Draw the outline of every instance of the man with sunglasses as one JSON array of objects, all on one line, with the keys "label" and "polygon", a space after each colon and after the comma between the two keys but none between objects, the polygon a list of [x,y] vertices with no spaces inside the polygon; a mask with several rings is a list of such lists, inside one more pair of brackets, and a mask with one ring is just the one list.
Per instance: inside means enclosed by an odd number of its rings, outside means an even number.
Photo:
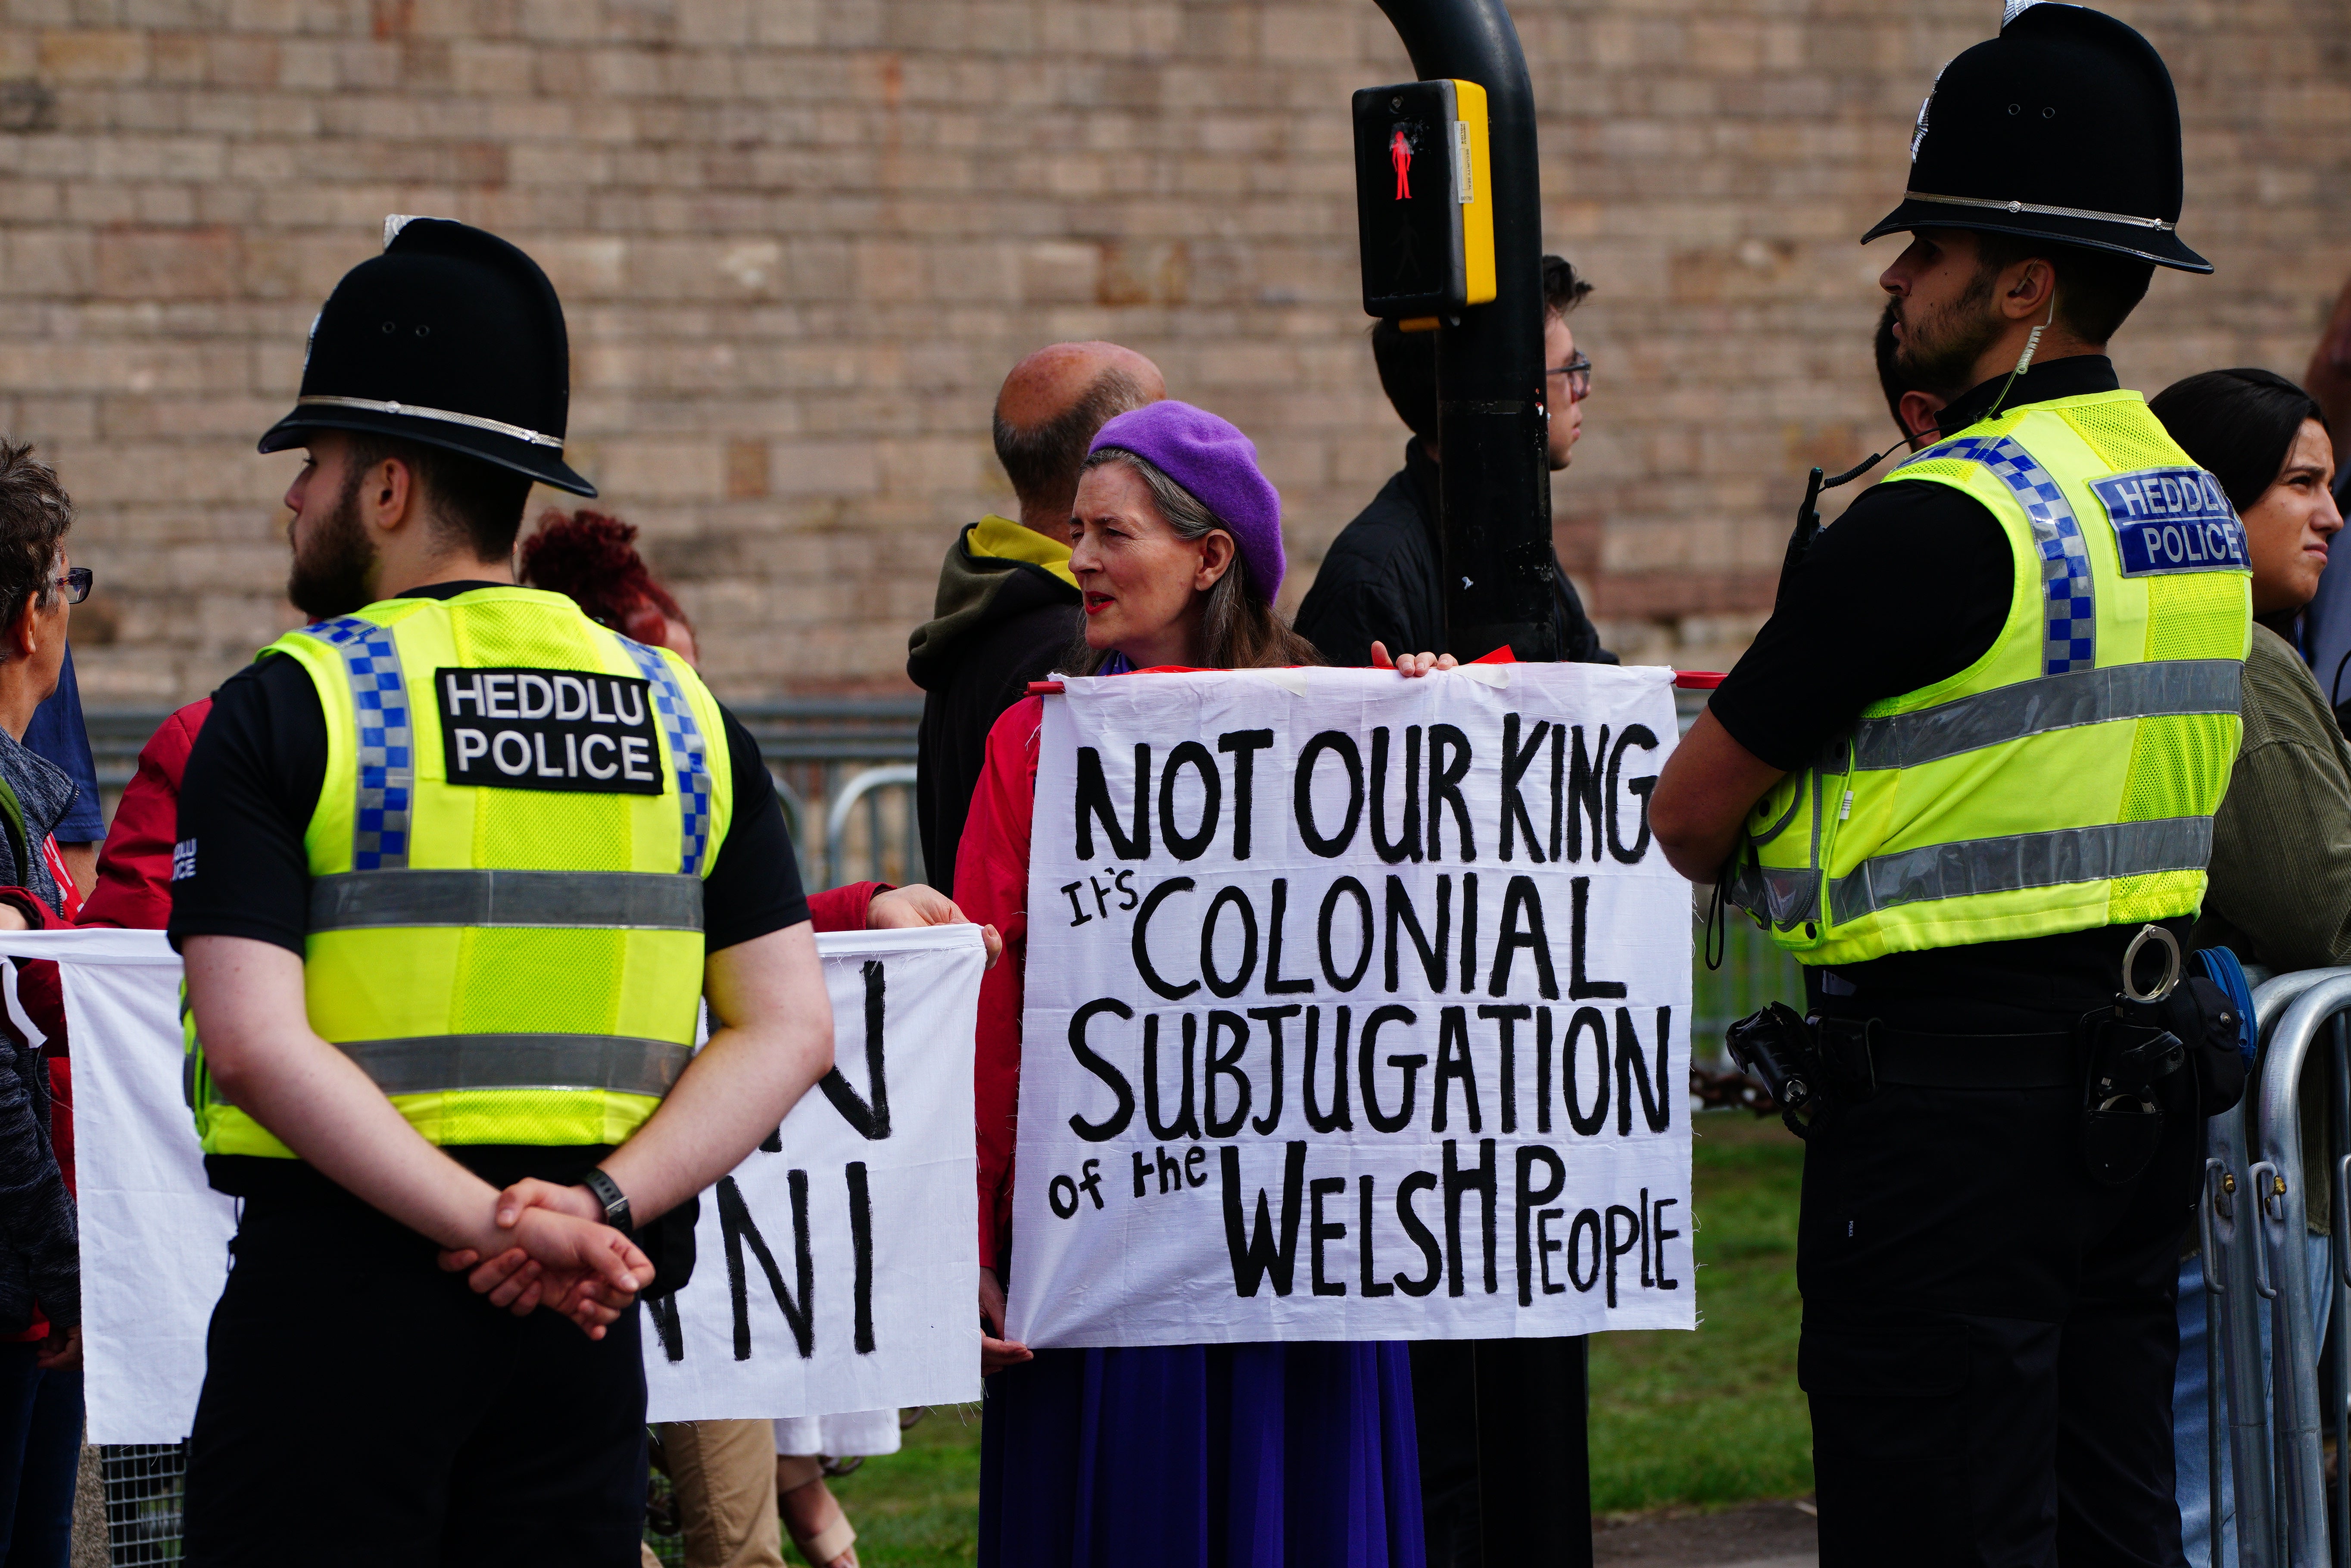
[{"label": "man with sunglasses", "polygon": [[[1370,664],[1372,645],[1449,651],[1466,659],[1490,650],[1450,648],[1446,638],[1438,479],[1439,462],[1435,332],[1405,332],[1393,320],[1374,326],[1370,337],[1382,384],[1398,416],[1413,432],[1404,465],[1366,508],[1333,540],[1296,616],[1295,627],[1335,667]],[[1569,467],[1591,384],[1591,361],[1578,350],[1567,318],[1592,287],[1565,259],[1552,254],[1543,258],[1549,463],[1554,472]],[[1567,661],[1613,663],[1566,576],[1554,563],[1562,658]]]}]

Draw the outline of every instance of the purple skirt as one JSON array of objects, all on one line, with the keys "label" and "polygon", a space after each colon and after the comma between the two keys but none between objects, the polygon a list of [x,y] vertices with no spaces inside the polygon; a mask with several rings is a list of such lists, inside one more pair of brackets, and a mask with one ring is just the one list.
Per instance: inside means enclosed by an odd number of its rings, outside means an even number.
[{"label": "purple skirt", "polygon": [[1409,1359],[1404,1344],[1298,1343],[1040,1351],[1033,1361],[987,1379],[983,1421],[978,1560],[983,1568],[1424,1568],[1425,1556]]}]

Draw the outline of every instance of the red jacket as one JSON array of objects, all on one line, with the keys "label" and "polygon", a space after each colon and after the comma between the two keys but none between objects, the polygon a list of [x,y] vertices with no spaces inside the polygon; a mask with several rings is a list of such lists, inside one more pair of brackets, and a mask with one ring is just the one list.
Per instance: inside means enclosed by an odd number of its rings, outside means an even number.
[{"label": "red jacket", "polygon": [[99,856],[94,891],[81,911],[78,924],[135,929],[163,929],[171,913],[170,876],[180,784],[197,735],[209,711],[212,699],[206,698],[171,713],[140,753],[135,774],[122,794]]},{"label": "red jacket", "polygon": [[957,902],[970,920],[998,926],[1005,945],[1002,959],[983,976],[978,1010],[975,1055],[979,1260],[983,1268],[999,1268],[998,1249],[1008,1245],[1024,994],[1028,876],[1043,698],[1029,696],[998,717],[987,738],[986,756],[959,846],[955,879]]}]

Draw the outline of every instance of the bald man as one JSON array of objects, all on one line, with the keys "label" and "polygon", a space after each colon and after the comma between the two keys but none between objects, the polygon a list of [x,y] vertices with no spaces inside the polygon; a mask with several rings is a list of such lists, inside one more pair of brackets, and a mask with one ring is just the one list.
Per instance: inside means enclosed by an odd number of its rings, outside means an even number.
[{"label": "bald man", "polygon": [[917,807],[927,879],[951,896],[957,847],[991,725],[1034,681],[1044,678],[1078,636],[1081,597],[1069,568],[1068,526],[1080,467],[1094,435],[1108,420],[1165,397],[1165,379],[1151,359],[1106,341],[1055,344],[1027,356],[1007,377],[994,408],[994,444],[1019,505],[1018,522],[990,514],[963,529],[943,565],[933,618],[910,637],[908,677],[927,692],[920,732]]}]

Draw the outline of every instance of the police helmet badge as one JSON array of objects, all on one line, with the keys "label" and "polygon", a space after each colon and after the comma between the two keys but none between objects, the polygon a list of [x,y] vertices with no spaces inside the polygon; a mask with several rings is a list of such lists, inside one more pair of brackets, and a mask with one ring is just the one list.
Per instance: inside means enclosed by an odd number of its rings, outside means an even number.
[{"label": "police helmet badge", "polygon": [[2178,238],[2184,182],[2178,99],[2165,62],[2144,36],[2112,16],[2057,0],[2009,5],[1999,36],[1965,51],[1942,68],[1913,128],[1909,184],[1899,205],[1863,235],[1865,244],[1890,232],[1939,227],[1995,231],[2114,252],[2180,270],[2210,274],[2212,265]]},{"label": "police helmet badge", "polygon": [[268,452],[303,444],[313,431],[340,430],[372,432],[451,450],[584,497],[596,489],[561,460],[568,419],[569,347],[561,305],[549,280],[529,255],[499,236],[446,219],[397,216],[386,220],[384,250],[343,275],[312,325],[296,406],[261,438],[259,451]]}]

